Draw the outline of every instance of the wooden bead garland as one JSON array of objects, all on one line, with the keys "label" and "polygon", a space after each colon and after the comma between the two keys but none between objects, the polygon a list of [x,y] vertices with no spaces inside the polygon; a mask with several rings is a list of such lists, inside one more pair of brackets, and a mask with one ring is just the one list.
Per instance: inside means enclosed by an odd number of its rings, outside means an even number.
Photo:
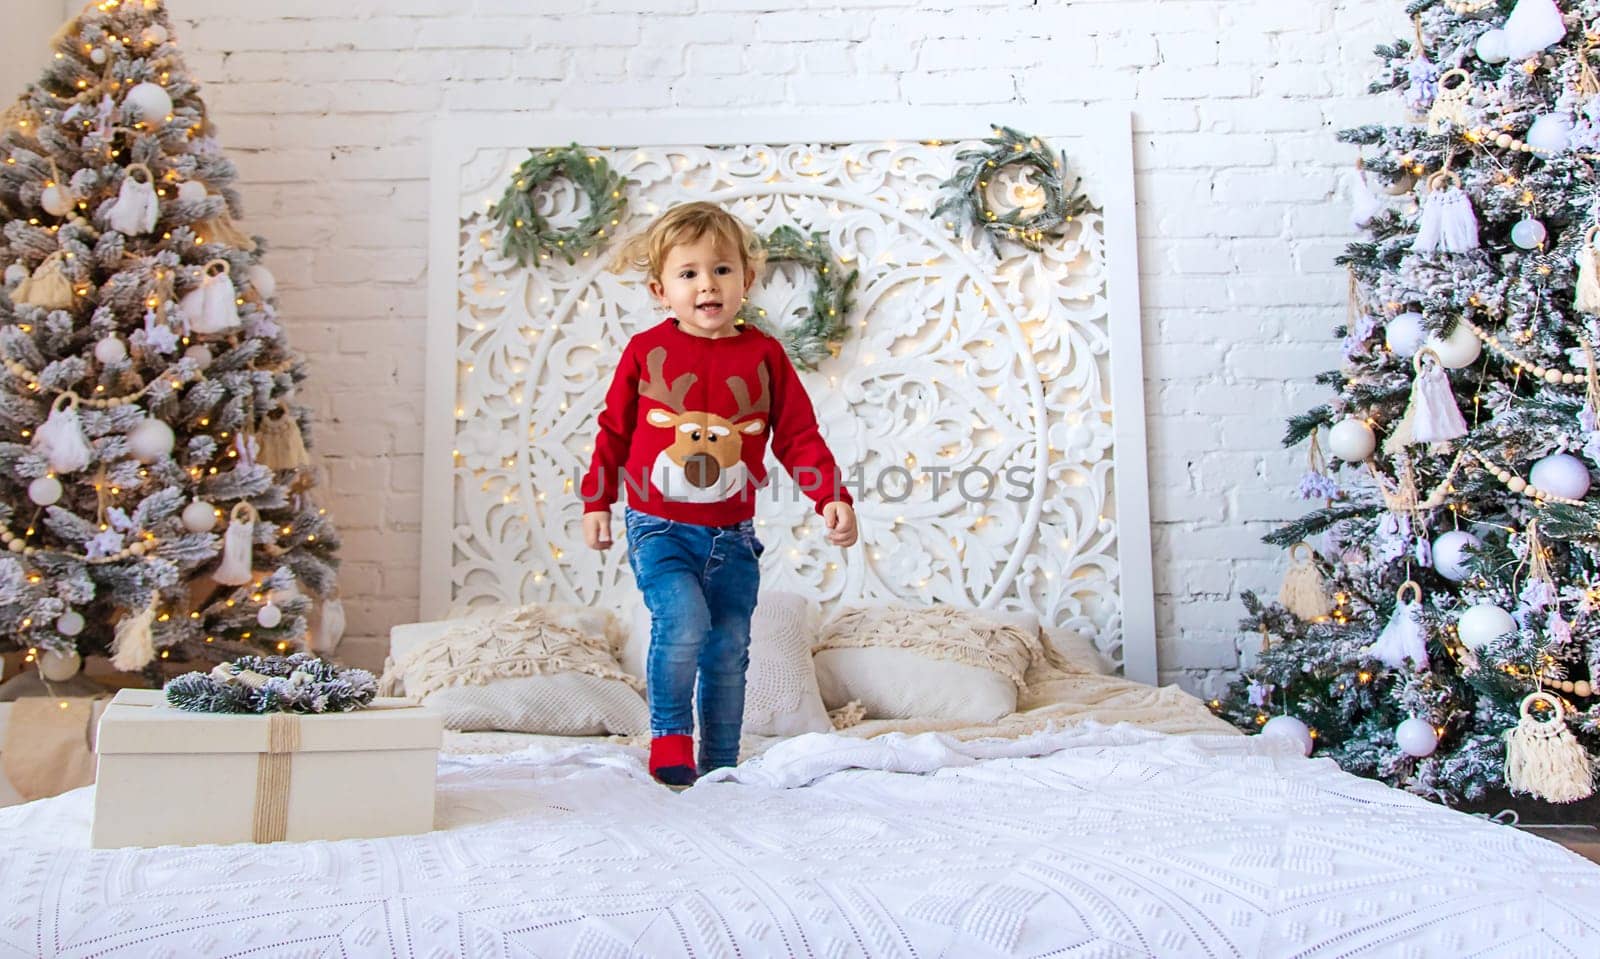
[{"label": "wooden bead garland", "polygon": [[1544,501],[1576,506],[1586,506],[1584,501],[1559,496],[1532,485],[1522,478],[1489,460],[1480,453],[1474,453],[1485,468],[1513,493],[1524,494],[1532,498]]}]

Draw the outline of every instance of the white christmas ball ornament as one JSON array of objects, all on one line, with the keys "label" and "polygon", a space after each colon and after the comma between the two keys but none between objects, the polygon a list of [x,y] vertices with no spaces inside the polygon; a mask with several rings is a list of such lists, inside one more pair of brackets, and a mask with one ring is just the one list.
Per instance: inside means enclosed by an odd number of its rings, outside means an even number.
[{"label": "white christmas ball ornament", "polygon": [[81,632],[85,624],[84,617],[75,610],[68,610],[58,617],[55,624],[56,630],[64,636],[76,636]]},{"label": "white christmas ball ornament", "polygon": [[1543,223],[1536,219],[1528,218],[1519,221],[1513,225],[1510,235],[1513,243],[1518,247],[1525,250],[1531,250],[1539,248],[1545,241],[1547,237],[1547,230]]},{"label": "white christmas ball ornament", "polygon": [[182,183],[177,189],[177,195],[180,200],[186,202],[201,202],[209,195],[205,184],[199,181],[190,180]]},{"label": "white christmas ball ornament", "polygon": [[124,107],[135,115],[129,119],[159,127],[165,125],[167,116],[172,112],[173,104],[170,96],[164,88],[153,82],[143,82],[132,87],[124,97]]},{"label": "white christmas ball ornament", "polygon": [[1309,756],[1314,746],[1314,741],[1306,724],[1300,720],[1291,716],[1281,715],[1270,718],[1260,731],[1262,735],[1283,737],[1295,742],[1301,747],[1302,755]]},{"label": "white christmas ball ornament", "polygon": [[1371,428],[1363,421],[1354,417],[1348,417],[1331,428],[1329,436],[1329,447],[1335,456],[1348,462],[1361,462],[1371,455],[1376,446],[1376,438]]},{"label": "white christmas ball ornament", "polygon": [[40,654],[38,666],[41,676],[50,682],[66,682],[78,673],[82,663],[80,655],[75,651],[60,652],[53,650],[47,650]]},{"label": "white christmas ball ornament", "polygon": [[105,49],[96,47],[92,50],[90,54],[91,61],[98,65],[104,64],[109,57]]},{"label": "white christmas ball ornament", "polygon": [[1425,341],[1427,333],[1423,325],[1423,316],[1415,311],[1396,315],[1385,327],[1385,345],[1394,353],[1401,356],[1409,357],[1415,354]]},{"label": "white christmas ball ornament", "polygon": [[282,619],[281,609],[273,603],[269,602],[258,611],[257,618],[258,624],[264,628],[272,629],[278,626]]},{"label": "white christmas ball ornament", "polygon": [[1557,114],[1543,114],[1536,118],[1524,138],[1525,142],[1536,149],[1554,153],[1565,151],[1569,146],[1573,128],[1571,120],[1565,116]]},{"label": "white christmas ball ornament", "polygon": [[129,436],[129,448],[141,462],[149,463],[164,457],[170,453],[174,446],[175,436],[170,426],[160,419],[147,418],[134,427]]},{"label": "white christmas ball ornament", "polygon": [[1431,550],[1433,565],[1436,571],[1447,579],[1456,582],[1466,579],[1469,574],[1467,567],[1471,552],[1481,547],[1482,543],[1480,539],[1472,534],[1464,531],[1450,531],[1441,535],[1433,541]]},{"label": "white christmas ball ornament", "polygon": [[1457,633],[1463,645],[1469,649],[1476,650],[1517,628],[1514,620],[1508,612],[1496,605],[1487,602],[1472,606],[1463,613],[1457,623]]},{"label": "white christmas ball ornament", "polygon": [[185,351],[185,357],[194,360],[200,370],[204,370],[209,367],[213,359],[210,349],[206,344],[194,344]]},{"label": "white christmas ball ornament", "polygon": [[1420,758],[1431,755],[1437,747],[1438,737],[1434,727],[1427,721],[1413,716],[1401,723],[1395,730],[1396,741],[1399,748],[1409,756]]},{"label": "white christmas ball ornament", "polygon": [[1495,64],[1505,62],[1509,57],[1506,35],[1503,30],[1493,29],[1481,34],[1475,44],[1474,50],[1477,56],[1486,63]]},{"label": "white christmas ball ornament", "polygon": [[1442,339],[1436,335],[1430,335],[1426,341],[1426,346],[1437,354],[1443,366],[1449,369],[1459,369],[1471,365],[1481,354],[1481,344],[1477,335],[1463,322],[1458,323],[1449,336]]},{"label": "white christmas ball ornament", "polygon": [[94,355],[100,363],[107,365],[119,362],[128,356],[126,346],[120,338],[114,334],[98,341],[94,348]]},{"label": "white christmas ball ornament", "polygon": [[168,34],[165,28],[159,24],[152,24],[143,31],[141,35],[143,42],[149,45],[158,45],[164,42],[168,39]]},{"label": "white christmas ball ornament", "polygon": [[263,299],[271,299],[275,293],[276,281],[272,273],[264,266],[258,264],[250,267],[245,273],[250,283]]},{"label": "white christmas ball ornament", "polygon": [[73,201],[69,193],[57,184],[46,188],[41,192],[40,204],[47,213],[58,217],[65,216],[73,210]]},{"label": "white christmas ball ornament", "polygon": [[34,480],[29,484],[28,493],[30,500],[40,506],[49,506],[58,502],[62,494],[62,485],[55,477],[47,475]]},{"label": "white christmas ball ornament", "polygon": [[181,520],[185,528],[190,532],[199,533],[209,532],[215,528],[216,520],[216,508],[211,504],[202,500],[195,500],[185,507],[181,515]]},{"label": "white christmas ball ornament", "polygon": [[1567,453],[1557,453],[1543,458],[1535,462],[1529,473],[1529,484],[1549,493],[1575,500],[1582,500],[1590,488],[1591,479],[1588,469],[1582,460]]}]

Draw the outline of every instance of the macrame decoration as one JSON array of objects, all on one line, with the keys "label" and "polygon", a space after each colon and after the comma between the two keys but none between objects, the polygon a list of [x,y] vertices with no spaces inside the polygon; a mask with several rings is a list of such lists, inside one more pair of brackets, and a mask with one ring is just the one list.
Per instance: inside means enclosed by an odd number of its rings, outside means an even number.
[{"label": "macrame decoration", "polygon": [[[1549,802],[1566,804],[1592,796],[1594,771],[1590,757],[1568,728],[1561,698],[1539,689],[1525,697],[1520,706],[1520,718],[1516,726],[1505,733],[1506,747],[1505,782],[1512,792],[1530,794]],[[1535,703],[1544,703],[1548,716],[1543,720],[1533,717]]]},{"label": "macrame decoration", "polygon": [[[241,321],[238,313],[237,292],[230,276],[231,268],[226,260],[216,259],[207,263],[199,286],[184,295],[178,304],[186,321],[189,332],[203,334],[225,333],[237,328]],[[213,267],[221,267],[220,272],[212,273]]]},{"label": "macrame decoration", "polygon": [[156,614],[159,593],[153,593],[146,608],[136,613],[131,611],[115,624],[111,663],[115,669],[126,672],[138,671],[150,663],[155,657],[156,653],[152,631],[152,624]]},{"label": "macrame decoration", "polygon": [[[1397,602],[1391,618],[1378,638],[1366,651],[1391,669],[1403,668],[1409,659],[1417,670],[1427,669],[1429,664],[1424,631],[1416,613],[1421,599],[1421,587],[1414,581],[1408,580],[1397,590]],[[1404,599],[1407,589],[1412,591],[1415,598],[1410,603]]]},{"label": "macrame decoration", "polygon": [[220,584],[237,586],[250,582],[252,577],[252,547],[255,521],[260,517],[255,508],[246,501],[240,501],[231,509],[229,527],[225,530],[222,560],[212,578]]},{"label": "macrame decoration", "polygon": [[[1328,618],[1333,612],[1333,604],[1327,593],[1323,579],[1315,564],[1315,554],[1310,544],[1303,541],[1293,545],[1290,549],[1291,565],[1285,576],[1279,595],[1279,602],[1299,619],[1309,621]],[[1304,559],[1296,559],[1296,553],[1303,548],[1305,552]]]},{"label": "macrame decoration", "polygon": [[263,418],[258,430],[259,446],[256,462],[273,470],[293,470],[309,465],[309,455],[296,419],[286,403],[280,400],[278,411]]},{"label": "macrame decoration", "polygon": [[1417,252],[1438,252],[1459,253],[1468,252],[1479,248],[1479,226],[1468,196],[1462,188],[1459,176],[1451,171],[1440,171],[1428,179],[1429,192],[1423,203],[1418,232],[1413,242],[1413,250]]},{"label": "macrame decoration", "polygon": [[45,258],[29,277],[24,278],[13,293],[12,301],[18,305],[29,305],[51,310],[70,308],[74,302],[74,293],[72,285],[63,268],[65,253],[59,250]]},{"label": "macrame decoration", "polygon": [[1566,33],[1566,27],[1561,13],[1554,0],[1518,0],[1503,28],[1505,36],[1505,47],[1510,60],[1521,60],[1533,56],[1563,38]]},{"label": "macrame decoration", "polygon": [[[117,199],[107,213],[107,219],[112,229],[127,236],[141,235],[153,231],[160,217],[159,200],[155,191],[154,178],[148,166],[135,162],[128,167]],[[143,172],[143,181],[138,180],[134,174]]]},{"label": "macrame decoration", "polygon": [[1591,227],[1585,232],[1582,244],[1575,258],[1577,268],[1575,308],[1580,311],[1591,314],[1600,314],[1600,261],[1597,261],[1595,242],[1597,234],[1600,230],[1600,224]]},{"label": "macrame decoration", "polygon": [[1403,422],[1409,426],[1409,443],[1427,443],[1446,441],[1464,436],[1468,432],[1466,424],[1458,408],[1451,385],[1437,354],[1432,349],[1422,348],[1413,357],[1415,377],[1407,410]]},{"label": "macrame decoration", "polygon": [[[1452,124],[1461,127],[1470,126],[1469,110],[1471,89],[1471,77],[1464,69],[1456,68],[1445,73],[1438,79],[1436,95],[1427,109],[1427,130],[1430,135],[1444,134]],[[1449,85],[1452,80],[1456,81],[1454,86]]]},{"label": "macrame decoration", "polygon": [[58,395],[51,405],[51,411],[45,423],[36,430],[32,444],[33,450],[46,458],[53,472],[59,474],[74,472],[87,466],[92,458],[92,450],[85,436],[77,409],[81,399],[75,392],[68,390]]}]

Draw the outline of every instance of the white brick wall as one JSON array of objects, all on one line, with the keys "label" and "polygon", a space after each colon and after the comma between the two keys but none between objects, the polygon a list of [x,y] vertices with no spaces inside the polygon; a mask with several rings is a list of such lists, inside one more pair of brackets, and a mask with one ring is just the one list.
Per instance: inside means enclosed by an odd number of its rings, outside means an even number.
[{"label": "white brick wall", "polygon": [[445,111],[565,108],[621,115],[723,107],[777,111],[896,104],[969,104],[1024,127],[1029,106],[1090,100],[1130,104],[1134,111],[1158,612],[1163,677],[1203,691],[1238,660],[1238,589],[1276,589],[1280,555],[1258,539],[1276,521],[1304,511],[1291,494],[1304,454],[1279,448],[1284,417],[1324,398],[1305,378],[1338,360],[1330,329],[1342,316],[1345,280],[1330,262],[1350,230],[1335,184],[1355,153],[1334,140],[1337,128],[1389,116],[1389,101],[1365,96],[1373,43],[1410,33],[1399,2],[1363,0],[945,0],[925,10],[903,0],[859,0],[848,7],[763,0],[292,0],[168,0],[224,142],[241,167],[250,230],[268,237],[292,340],[311,355],[319,451],[332,466],[334,511],[344,534],[344,583],[353,657],[373,663],[389,625],[417,616],[428,121]]}]

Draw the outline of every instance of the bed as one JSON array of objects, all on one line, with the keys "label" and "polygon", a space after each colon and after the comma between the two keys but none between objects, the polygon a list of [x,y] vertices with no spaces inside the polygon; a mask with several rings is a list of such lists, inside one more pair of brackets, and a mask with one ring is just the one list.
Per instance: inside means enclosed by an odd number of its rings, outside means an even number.
[{"label": "bed", "polygon": [[[866,264],[900,248],[938,261],[938,269],[863,280],[864,327],[808,385],[832,413],[823,431],[850,459],[1034,466],[1048,479],[1031,499],[974,512],[963,501],[861,502],[863,546],[843,556],[820,545],[802,504],[762,503],[765,584],[808,598],[824,616],[861,602],[957,603],[1072,631],[1105,660],[1103,669],[1067,655],[1030,663],[1012,712],[993,722],[871,719],[798,735],[747,737],[741,763],[676,794],[650,780],[637,737],[453,732],[440,756],[435,831],[387,839],[97,851],[87,848],[93,787],[0,811],[0,956],[658,957],[1475,956],[1600,956],[1600,868],[1550,842],[1346,774],[1284,740],[1241,735],[1158,675],[1150,582],[1128,116],[1063,110],[1039,117],[1039,132],[1064,147],[1101,207],[1064,255],[1037,269],[955,245],[915,221],[960,150],[988,132],[979,118],[955,114],[740,120],[721,146],[675,144],[681,126],[503,118],[448,124],[436,134],[422,613],[435,622],[482,605],[570,603],[634,617],[633,589],[619,549],[601,557],[578,547],[575,503],[556,493],[584,457],[585,438],[571,414],[606,383],[587,351],[625,336],[634,293],[584,263],[521,272],[495,257],[481,211],[529,144],[589,143],[640,181],[648,204],[690,194],[753,202],[757,218],[834,216],[833,249]],[[949,318],[943,339],[992,358],[973,370],[916,338],[922,312]]]}]

